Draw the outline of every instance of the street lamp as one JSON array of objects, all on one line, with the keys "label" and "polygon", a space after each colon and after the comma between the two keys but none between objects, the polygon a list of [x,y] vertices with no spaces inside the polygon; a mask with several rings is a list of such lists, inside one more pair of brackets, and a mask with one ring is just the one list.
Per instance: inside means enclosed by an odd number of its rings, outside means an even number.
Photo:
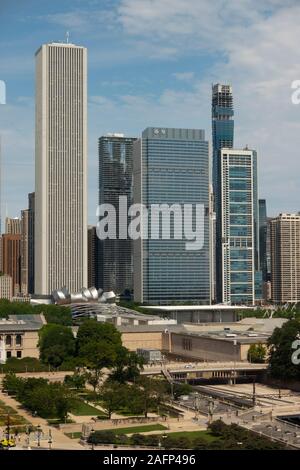
[{"label": "street lamp", "polygon": [[29,426],[26,426],[26,442],[27,450],[30,450],[30,433]]},{"label": "street lamp", "polygon": [[7,416],[6,425],[6,437],[9,442],[10,436],[10,415],[8,412]]},{"label": "street lamp", "polygon": [[52,442],[53,442],[51,430],[49,428],[48,442],[49,446],[49,450],[51,450],[52,446]]},{"label": "street lamp", "polygon": [[162,436],[163,442],[163,447],[165,450],[165,446],[164,442],[167,437],[167,434],[164,433]]},{"label": "street lamp", "polygon": [[39,448],[40,446],[40,445],[42,430],[40,424],[37,427],[37,444]]},{"label": "street lamp", "polygon": [[[90,436],[94,437],[93,436],[95,432],[94,428],[92,427],[90,434]],[[95,445],[94,442],[93,437],[92,440],[91,450],[94,450]]]}]

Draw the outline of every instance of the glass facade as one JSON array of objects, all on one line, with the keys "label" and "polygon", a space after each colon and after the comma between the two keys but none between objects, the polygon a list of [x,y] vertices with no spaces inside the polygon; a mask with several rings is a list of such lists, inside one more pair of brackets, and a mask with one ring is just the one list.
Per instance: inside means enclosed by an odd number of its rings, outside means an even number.
[{"label": "glass facade", "polygon": [[[220,191],[221,187],[220,161],[222,148],[233,148],[234,140],[234,122],[233,118],[234,114],[233,103],[232,87],[228,85],[216,84],[212,86],[212,132],[213,154],[213,176],[212,174],[216,219],[216,245],[215,249],[216,253],[216,300],[222,302],[222,278],[223,274],[222,257],[221,230],[222,230],[221,221],[221,195]],[[232,184],[236,184],[234,181]]]},{"label": "glass facade", "polygon": [[182,302],[205,303],[210,303],[210,271],[209,240],[209,156],[208,143],[203,130],[187,129],[164,129],[148,128],[143,132],[141,149],[141,202],[149,208],[149,220],[151,220],[151,204],[179,204],[184,214],[183,204],[193,204],[193,214],[192,221],[194,230],[196,225],[195,210],[195,204],[201,204],[205,207],[203,221],[204,244],[201,249],[190,251],[186,249],[186,240],[184,230],[182,239],[173,239],[174,219],[171,215],[171,239],[162,239],[161,232],[158,240],[150,239],[142,241],[141,267],[142,271],[142,301],[146,303],[163,304]]},{"label": "glass facade", "polygon": [[256,152],[252,150],[244,150],[222,149],[221,154],[220,166],[221,182],[221,218],[220,222],[221,228],[222,254],[221,260],[223,268],[222,287],[222,302],[237,304],[243,303],[250,304],[254,303],[256,296],[259,296],[259,272],[255,273],[256,268],[255,261],[258,252],[256,235],[258,203],[257,198],[257,159]]},{"label": "glass facade", "polygon": [[[127,196],[128,206],[132,204],[133,160],[133,142],[137,139],[116,135],[109,135],[99,138],[99,204],[112,204],[116,210],[116,232],[118,237],[119,231],[119,196]],[[118,239],[114,240],[109,239],[99,242],[98,269],[97,277],[100,287],[106,291],[113,290],[116,294],[128,293],[132,291],[133,287],[132,244],[131,239]]]},{"label": "glass facade", "polygon": [[260,270],[262,271],[263,281],[267,282],[269,280],[268,273],[267,250],[267,239],[268,225],[267,216],[266,199],[259,199],[259,235],[260,257]]}]

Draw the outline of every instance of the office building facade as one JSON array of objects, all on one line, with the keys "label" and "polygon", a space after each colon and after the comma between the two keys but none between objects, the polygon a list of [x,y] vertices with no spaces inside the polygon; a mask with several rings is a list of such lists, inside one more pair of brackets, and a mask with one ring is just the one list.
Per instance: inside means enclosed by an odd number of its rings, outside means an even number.
[{"label": "office building facade", "polygon": [[[147,210],[142,209],[142,216],[141,225],[144,238],[140,238],[134,242],[134,297],[136,301],[153,304],[164,304],[176,302],[210,303],[210,287],[209,208],[210,204],[209,171],[209,150],[204,131],[197,129],[147,128],[142,135],[142,139],[134,143],[134,203],[143,204]],[[203,244],[200,249],[188,250],[186,246],[187,238],[182,231],[182,239],[174,237],[174,228],[179,226],[175,219],[176,213],[170,214],[170,238],[165,239],[162,232],[163,226],[159,229],[158,238],[152,237],[151,233],[154,210],[152,204],[166,204],[170,209],[173,204],[178,205],[183,213],[185,204],[190,204],[194,209],[197,203],[203,207],[203,217],[201,221],[203,232]],[[148,239],[145,235],[144,225],[148,221]],[[195,218],[191,216],[188,220],[195,226]],[[162,216],[159,221],[163,224]]]},{"label": "office building facade", "polygon": [[[133,145],[136,138],[125,137],[123,134],[109,134],[99,139],[99,204],[112,204],[116,211],[116,227],[117,239],[111,239],[101,240],[99,245],[98,266],[98,275],[100,287],[106,291],[113,291],[120,294],[132,292],[133,286],[132,245],[131,239],[127,238],[122,239],[119,237],[120,229],[119,224],[124,222],[120,222],[119,205],[119,197],[126,197],[128,207],[132,204],[133,184]],[[124,221],[128,224],[129,219],[125,216]]]},{"label": "office building facade", "polygon": [[9,275],[5,274],[1,274],[0,277],[0,299],[6,299],[11,301],[13,296],[13,292],[12,277]]},{"label": "office building facade", "polygon": [[36,55],[36,136],[35,227],[35,293],[49,295],[54,290],[65,286],[75,293],[87,284],[87,185],[86,181],[87,145],[87,49],[72,44],[52,43],[41,46]]},{"label": "office building facade", "polygon": [[222,148],[233,148],[234,142],[234,113],[232,87],[227,84],[214,84],[212,87],[212,137],[213,151],[212,156],[213,160],[212,171],[212,176],[214,199],[214,209],[216,216],[216,221],[215,232],[216,236],[215,247],[215,258],[216,288],[215,299],[220,303],[223,297],[222,288],[222,247],[221,234],[222,230],[221,221],[221,186],[220,161]]},{"label": "office building facade", "polygon": [[255,150],[222,149],[220,163],[221,187],[221,207],[219,223],[221,227],[221,276],[222,294],[221,301],[230,304],[254,304],[257,293],[258,274],[256,268],[257,244],[258,236],[256,232],[258,225],[257,173],[257,156]]},{"label": "office building facade", "polygon": [[17,295],[20,291],[21,277],[21,234],[3,234],[2,237],[2,265],[3,273],[9,275],[12,279],[12,283],[13,295]]},{"label": "office building facade", "polygon": [[281,214],[270,222],[271,236],[271,258],[272,300],[279,304],[300,302],[300,214]]},{"label": "office building facade", "polygon": [[17,218],[12,218],[6,217],[5,222],[5,233],[8,234],[21,234],[22,226],[21,219]]},{"label": "office building facade", "polygon": [[20,289],[22,294],[28,295],[28,277],[29,273],[28,268],[28,264],[29,232],[29,210],[22,210],[21,213],[21,284]]},{"label": "office building facade", "polygon": [[28,294],[34,294],[34,275],[35,265],[34,261],[35,249],[35,242],[34,244],[35,236],[34,234],[35,230],[35,193],[28,193]]}]

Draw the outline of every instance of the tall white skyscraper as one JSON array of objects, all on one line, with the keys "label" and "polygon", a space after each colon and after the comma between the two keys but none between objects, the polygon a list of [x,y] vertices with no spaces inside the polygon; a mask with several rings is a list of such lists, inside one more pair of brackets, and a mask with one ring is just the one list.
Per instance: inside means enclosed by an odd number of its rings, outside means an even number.
[{"label": "tall white skyscraper", "polygon": [[36,53],[36,120],[35,219],[35,294],[49,294],[55,289],[65,286],[72,291],[76,291],[87,284],[87,158],[87,49],[72,44],[52,43],[41,46]]}]

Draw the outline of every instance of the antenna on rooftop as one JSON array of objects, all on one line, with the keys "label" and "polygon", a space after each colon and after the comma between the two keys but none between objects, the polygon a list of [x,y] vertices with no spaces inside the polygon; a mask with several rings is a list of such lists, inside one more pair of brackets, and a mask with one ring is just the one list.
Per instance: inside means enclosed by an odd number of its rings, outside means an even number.
[{"label": "antenna on rooftop", "polygon": [[69,38],[70,34],[68,30],[66,33],[66,41],[67,45],[69,42]]}]

